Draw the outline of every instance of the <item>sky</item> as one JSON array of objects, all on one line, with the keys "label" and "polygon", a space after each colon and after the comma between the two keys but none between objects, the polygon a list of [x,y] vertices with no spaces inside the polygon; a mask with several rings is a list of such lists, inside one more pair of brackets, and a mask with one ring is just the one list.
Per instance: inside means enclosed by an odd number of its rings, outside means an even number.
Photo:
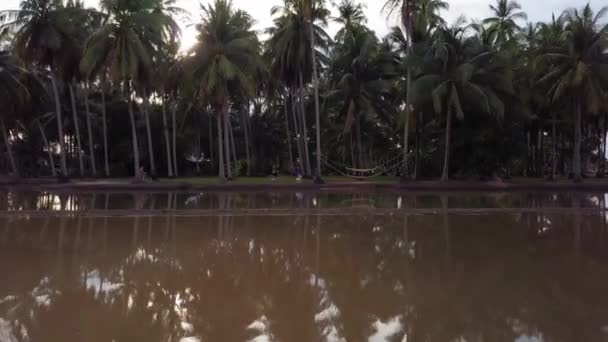
[{"label": "sky", "polygon": [[[553,12],[560,13],[567,8],[580,7],[589,2],[596,11],[603,5],[607,5],[606,0],[518,0],[531,21],[535,22],[550,20]],[[442,14],[450,24],[461,15],[474,19],[481,19],[489,15],[489,4],[495,0],[447,0],[450,5],[450,11]],[[233,0],[233,4],[237,8],[245,10],[252,15],[256,22],[256,30],[262,30],[272,25],[270,11],[272,7],[281,4],[283,0]],[[388,32],[391,26],[397,25],[397,18],[387,18],[385,13],[381,13],[384,0],[359,0],[365,7],[365,11],[368,18],[368,24],[378,35],[382,36]],[[191,13],[189,18],[180,21],[183,29],[182,48],[186,50],[194,41],[196,34],[192,24],[197,22],[200,17],[200,3],[208,3],[213,0],[177,0],[177,5]],[[0,10],[18,8],[20,0],[0,0]],[[93,6],[97,4],[99,0],[85,0],[86,3]],[[336,31],[335,26],[329,26],[328,31],[331,35]],[[328,2],[339,2],[339,0],[328,0]]]}]

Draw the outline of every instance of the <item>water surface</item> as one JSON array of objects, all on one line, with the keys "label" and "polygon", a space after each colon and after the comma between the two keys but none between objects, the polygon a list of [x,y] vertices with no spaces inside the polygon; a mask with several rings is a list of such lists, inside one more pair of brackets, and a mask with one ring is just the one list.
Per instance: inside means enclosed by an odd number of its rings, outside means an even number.
[{"label": "water surface", "polygon": [[[505,341],[528,342],[563,341],[608,341],[608,234],[603,194],[419,194],[254,194],[192,194],[14,193],[2,193],[0,230],[0,341],[17,341],[256,341],[409,341]],[[410,211],[414,208],[432,208],[436,212]]]}]

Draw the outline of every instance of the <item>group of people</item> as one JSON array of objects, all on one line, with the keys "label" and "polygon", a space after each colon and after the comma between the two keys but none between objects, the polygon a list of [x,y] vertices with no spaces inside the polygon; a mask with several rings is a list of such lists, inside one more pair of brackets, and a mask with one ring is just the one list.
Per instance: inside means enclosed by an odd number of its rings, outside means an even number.
[{"label": "group of people", "polygon": [[[296,178],[296,181],[299,182],[302,180],[303,176],[303,171],[301,164],[300,159],[297,159],[294,166],[293,174]],[[272,181],[275,181],[279,176],[279,169],[275,164],[272,169]]]}]

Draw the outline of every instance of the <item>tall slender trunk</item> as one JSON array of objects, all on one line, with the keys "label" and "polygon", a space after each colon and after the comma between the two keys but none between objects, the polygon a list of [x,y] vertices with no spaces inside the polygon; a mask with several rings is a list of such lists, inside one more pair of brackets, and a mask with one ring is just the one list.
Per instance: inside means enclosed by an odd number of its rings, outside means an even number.
[{"label": "tall slender trunk", "polygon": [[597,126],[596,127],[597,143],[598,153],[597,157],[598,159],[596,177],[600,178],[602,175],[601,171],[602,171],[603,160],[602,156],[606,153],[603,150],[603,146],[602,139],[601,135],[603,130],[602,127],[602,121],[600,116],[598,116]]},{"label": "tall slender trunk", "polygon": [[556,178],[557,166],[557,139],[558,141],[557,134],[557,115],[555,110],[553,110],[552,121],[552,169],[550,179],[553,180]]},{"label": "tall slender trunk", "polygon": [[211,114],[209,112],[208,119],[209,119],[208,128],[209,150],[209,154],[212,165],[215,166],[214,150],[213,141],[213,118]]},{"label": "tall slender trunk", "polygon": [[249,133],[249,129],[248,125],[249,117],[249,107],[244,111],[242,113],[243,125],[245,141],[246,158],[247,168],[246,172],[247,176],[251,176],[251,165],[250,154]]},{"label": "tall slender trunk", "polygon": [[63,125],[60,98],[55,76],[51,71],[51,80],[53,91],[55,103],[55,111],[57,122],[58,135],[59,145],[60,166],[62,175],[67,178],[68,175],[67,165],[66,161],[65,138],[63,130]]},{"label": "tall slender trunk", "polygon": [[359,166],[358,167],[362,169],[365,168],[365,164],[363,160],[363,153],[362,136],[360,122],[360,120],[358,112],[355,116],[355,120],[357,139],[357,144],[358,162]]},{"label": "tall slender trunk", "polygon": [[581,99],[577,98],[575,101],[575,116],[574,139],[573,164],[574,182],[582,182],[581,155],[581,124],[582,116]]},{"label": "tall slender trunk", "polygon": [[16,164],[11,144],[8,134],[9,134],[6,128],[4,120],[0,118],[0,128],[2,131],[3,138],[6,148],[10,166],[11,166],[11,169],[13,176],[18,177],[19,175],[19,171]]},{"label": "tall slender trunk", "polygon": [[222,105],[223,126],[224,132],[223,131],[224,140],[224,149],[226,165],[226,175],[230,181],[233,177],[231,168],[230,149],[229,125],[228,121],[230,120],[229,115],[229,106],[228,101],[229,100],[225,99]]},{"label": "tall slender trunk", "polygon": [[54,164],[53,152],[50,145],[47,137],[43,127],[39,120],[36,120],[37,125],[39,129],[46,150],[49,158],[49,164],[50,162],[52,176],[55,177],[56,175],[56,170]]},{"label": "tall slender trunk", "polygon": [[80,176],[83,177],[84,175],[84,162],[82,152],[81,136],[80,131],[76,102],[76,98],[74,90],[74,85],[73,83],[68,86],[70,94],[72,110],[74,125],[76,138],[77,148],[77,152],[79,164],[79,168]]},{"label": "tall slender trunk", "polygon": [[537,170],[538,176],[543,177],[544,175],[544,138],[543,125],[542,121],[539,121],[539,127],[537,133],[537,153],[536,151],[537,159]]},{"label": "tall slender trunk", "polygon": [[234,137],[234,131],[233,126],[231,120],[228,120],[229,131],[230,135],[229,134],[230,140],[231,153],[233,161],[236,167],[237,162],[237,158],[236,147]]},{"label": "tall slender trunk", "polygon": [[294,168],[294,163],[292,147],[291,142],[291,135],[289,126],[288,111],[289,113],[288,106],[288,98],[287,94],[285,95],[284,108],[285,123],[286,137],[289,155],[289,161],[290,171],[293,172]]},{"label": "tall slender trunk", "polygon": [[150,166],[150,172],[153,178],[157,175],[156,169],[156,165],[155,161],[153,143],[151,129],[149,110],[148,95],[146,89],[143,92],[143,113],[144,115],[147,134]]},{"label": "tall slender trunk", "polygon": [[91,121],[91,116],[89,104],[89,96],[88,85],[85,85],[85,94],[84,98],[85,108],[86,120],[88,135],[89,151],[91,163],[92,172],[93,176],[97,176],[97,171],[96,160],[94,150],[94,143],[92,126]]},{"label": "tall slender trunk", "polygon": [[177,177],[179,176],[178,168],[177,151],[177,123],[176,118],[177,106],[177,102],[173,105],[172,112],[172,125],[173,159],[173,168],[174,176]]},{"label": "tall slender trunk", "polygon": [[221,181],[226,181],[225,169],[224,156],[223,146],[222,133],[222,118],[223,114],[221,109],[217,114],[216,122],[217,124],[217,137],[218,153],[219,163],[218,167],[219,171],[219,177]]},{"label": "tall slender trunk", "polygon": [[[411,69],[408,65],[407,72],[407,90],[406,97],[405,120],[404,131],[403,154],[403,172],[401,176],[402,181],[409,179],[409,169],[408,165],[409,143],[410,119],[412,109],[411,105],[412,87],[412,74]],[[407,47],[407,53],[408,57],[411,56],[413,50],[412,47],[413,40],[412,39],[412,33],[413,29],[412,24],[412,15],[409,1],[403,1],[402,6],[402,21],[403,27],[406,31]]]},{"label": "tall slender trunk", "polygon": [[173,177],[172,157],[171,152],[171,144],[169,134],[169,130],[167,121],[166,104],[166,97],[163,92],[161,102],[162,100],[162,112],[163,130],[166,148],[167,169],[167,173],[169,177]]},{"label": "tall slender trunk", "polygon": [[355,152],[356,146],[354,134],[352,134],[352,129],[350,133],[349,132],[350,144],[350,148],[351,162],[351,166],[352,164],[354,168],[357,168],[358,167],[357,163],[357,159],[355,156]]},{"label": "tall slender trunk", "polygon": [[606,153],[608,146],[608,110],[604,115],[604,124],[602,132],[603,133],[602,140],[604,143],[604,152],[600,157],[602,161],[602,176],[603,178],[606,174]]},{"label": "tall slender trunk", "polygon": [[299,163],[301,167],[302,165],[303,161],[303,149],[301,140],[301,136],[299,123],[297,119],[297,115],[296,112],[297,110],[295,97],[291,91],[291,95],[292,111],[292,115],[294,123],[294,133],[296,137],[297,146]]},{"label": "tall slender trunk", "polygon": [[301,120],[303,136],[303,141],[305,157],[304,159],[306,175],[312,176],[308,138],[307,125],[306,114],[304,100],[304,89],[302,72],[300,70],[299,77],[300,87],[298,92],[299,96],[300,112],[302,120]]},{"label": "tall slender trunk", "polygon": [[127,102],[128,100],[128,108],[130,120],[132,137],[132,141],[134,164],[134,175],[136,181],[140,181],[143,175],[140,174],[140,164],[139,147],[137,133],[137,129],[135,117],[134,112],[130,81],[126,81],[125,83]]},{"label": "tall slender trunk", "polygon": [[451,137],[451,131],[452,111],[452,107],[451,105],[447,107],[446,129],[444,158],[443,173],[442,171],[441,182],[448,181],[449,177],[449,163],[450,159]]},{"label": "tall slender trunk", "polygon": [[416,119],[417,117],[415,128],[415,150],[414,171],[413,178],[414,180],[418,179],[420,163],[420,156],[421,134],[421,129],[422,123],[420,119],[419,110],[416,114]]},{"label": "tall slender trunk", "polygon": [[105,88],[105,83],[106,82],[102,81],[101,91],[102,107],[102,120],[103,138],[104,158],[104,162],[105,176],[108,177],[110,176],[109,155],[108,144],[107,121],[107,111],[106,107]]},{"label": "tall slender trunk", "polygon": [[319,91],[319,86],[318,73],[316,59],[315,39],[314,30],[314,25],[312,15],[312,9],[311,7],[310,12],[311,17],[309,19],[309,32],[311,44],[311,58],[313,70],[313,86],[314,90],[315,112],[316,145],[316,176],[315,183],[322,183],[321,156],[321,141],[320,118]]}]

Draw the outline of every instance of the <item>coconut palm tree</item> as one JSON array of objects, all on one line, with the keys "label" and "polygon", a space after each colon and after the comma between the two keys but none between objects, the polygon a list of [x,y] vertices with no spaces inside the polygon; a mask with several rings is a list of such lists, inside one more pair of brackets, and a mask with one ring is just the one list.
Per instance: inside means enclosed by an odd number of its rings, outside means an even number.
[{"label": "coconut palm tree", "polygon": [[104,25],[90,36],[85,45],[81,68],[88,75],[103,75],[106,69],[115,84],[122,84],[122,90],[128,104],[132,138],[134,167],[134,173],[137,179],[141,177],[140,170],[139,146],[137,132],[137,125],[134,112],[135,92],[136,83],[140,84],[150,79],[150,73],[152,69],[152,57],[159,46],[163,45],[168,32],[172,30],[172,23],[167,21],[163,14],[156,12],[156,2],[133,2],[125,0],[103,0],[101,4],[104,10],[108,12],[108,18]]},{"label": "coconut palm tree", "polygon": [[[449,7],[446,1],[440,0],[386,0],[383,9],[390,15],[399,10],[400,23],[406,39],[404,43],[406,48],[405,55],[409,58],[414,52],[415,37],[415,32],[419,31],[423,32],[429,31],[435,26],[440,26],[443,22],[437,14],[440,10],[444,10]],[[405,115],[403,154],[403,169],[401,175],[401,180],[404,181],[409,178],[408,162],[410,122],[413,108],[412,103],[412,86],[413,76],[411,67],[407,66],[406,71],[406,95],[404,115]],[[419,14],[422,14],[423,20],[418,20]],[[419,21],[418,27],[415,26]]]},{"label": "coconut palm tree", "polygon": [[598,114],[602,111],[608,110],[606,102],[608,81],[608,60],[606,53],[608,46],[608,25],[600,26],[600,20],[608,11],[608,7],[603,8],[595,14],[588,4],[580,10],[575,9],[567,11],[564,16],[566,25],[565,29],[563,46],[559,46],[553,51],[546,54],[547,60],[554,66],[541,81],[550,83],[549,95],[553,103],[557,103],[565,96],[571,96],[574,121],[573,173],[575,182],[582,182],[581,148],[582,132],[581,133],[583,114]]},{"label": "coconut palm tree", "polygon": [[501,119],[505,111],[504,104],[499,96],[499,92],[511,92],[511,81],[503,79],[509,75],[503,70],[492,67],[495,57],[493,53],[482,51],[469,52],[467,39],[463,37],[464,29],[458,26],[447,29],[441,29],[436,32],[431,50],[430,60],[426,61],[422,67],[422,76],[417,79],[413,85],[416,103],[422,105],[426,102],[431,102],[436,114],[445,116],[445,143],[443,167],[441,181],[447,181],[449,177],[449,171],[452,123],[454,115],[460,120],[464,119],[465,113],[465,108],[476,108],[484,113],[491,114]]},{"label": "coconut palm tree", "polygon": [[29,94],[27,87],[22,83],[22,76],[28,72],[18,64],[19,63],[10,52],[2,51],[0,54],[0,105],[3,109],[0,119],[0,128],[6,149],[12,176],[19,176],[19,170],[12,147],[12,143],[10,137],[10,129],[8,124],[12,124],[16,119],[16,114],[19,110],[20,105],[28,100]]},{"label": "coconut palm tree", "polygon": [[62,109],[58,83],[59,67],[58,59],[62,51],[67,45],[70,22],[65,10],[62,0],[25,0],[21,2],[19,10],[9,10],[0,12],[0,18],[3,23],[0,27],[0,31],[14,32],[15,36],[14,46],[17,56],[26,63],[35,67],[45,68],[50,70],[51,81],[54,97],[58,136],[61,172],[64,177],[68,177],[65,143],[64,139]]},{"label": "coconut palm tree", "polygon": [[521,6],[517,1],[511,0],[496,0],[496,5],[489,5],[494,17],[486,18],[483,22],[494,37],[494,44],[500,46],[515,37],[516,35],[521,29],[517,22],[519,20],[527,21],[527,17],[526,13],[521,11]]},{"label": "coconut palm tree", "polygon": [[222,181],[233,177],[230,165],[230,123],[230,96],[232,91],[252,96],[255,89],[252,78],[256,70],[260,66],[259,55],[260,44],[253,29],[253,20],[247,13],[233,8],[231,0],[215,0],[212,4],[200,6],[203,13],[202,22],[196,26],[199,33],[197,43],[192,50],[191,54],[186,63],[192,67],[192,74],[198,99],[210,104],[215,110],[218,135],[219,176]]},{"label": "coconut palm tree", "polygon": [[[332,61],[330,69],[332,81],[332,90],[325,96],[341,103],[346,115],[344,127],[344,132],[356,138],[350,149],[354,149],[356,145],[357,157],[353,162],[354,167],[365,168],[362,138],[362,126],[365,118],[372,117],[379,111],[383,109],[382,102],[389,98],[395,73],[393,59],[384,54],[374,33],[363,25],[364,21],[360,6],[354,6],[352,1],[344,1],[339,8],[341,15],[336,21],[345,24],[338,32],[335,39],[336,44],[332,52]],[[354,150],[350,155],[355,155]]]},{"label": "coconut palm tree", "polygon": [[[270,34],[269,46],[271,57],[271,66],[273,73],[281,78],[287,87],[291,89],[299,103],[301,131],[299,142],[303,147],[301,153],[306,175],[311,175],[310,156],[308,152],[308,136],[306,118],[303,102],[304,98],[305,84],[312,82],[315,105],[315,122],[320,119],[320,111],[318,104],[318,72],[317,61],[322,54],[319,50],[327,48],[327,43],[330,39],[324,29],[327,25],[327,19],[330,13],[324,6],[323,1],[305,0],[286,0],[283,6],[273,7],[272,14],[275,18],[275,26],[267,32]],[[317,173],[321,171],[320,166],[320,122],[316,124],[317,148]],[[320,181],[320,177],[315,178]]]}]

